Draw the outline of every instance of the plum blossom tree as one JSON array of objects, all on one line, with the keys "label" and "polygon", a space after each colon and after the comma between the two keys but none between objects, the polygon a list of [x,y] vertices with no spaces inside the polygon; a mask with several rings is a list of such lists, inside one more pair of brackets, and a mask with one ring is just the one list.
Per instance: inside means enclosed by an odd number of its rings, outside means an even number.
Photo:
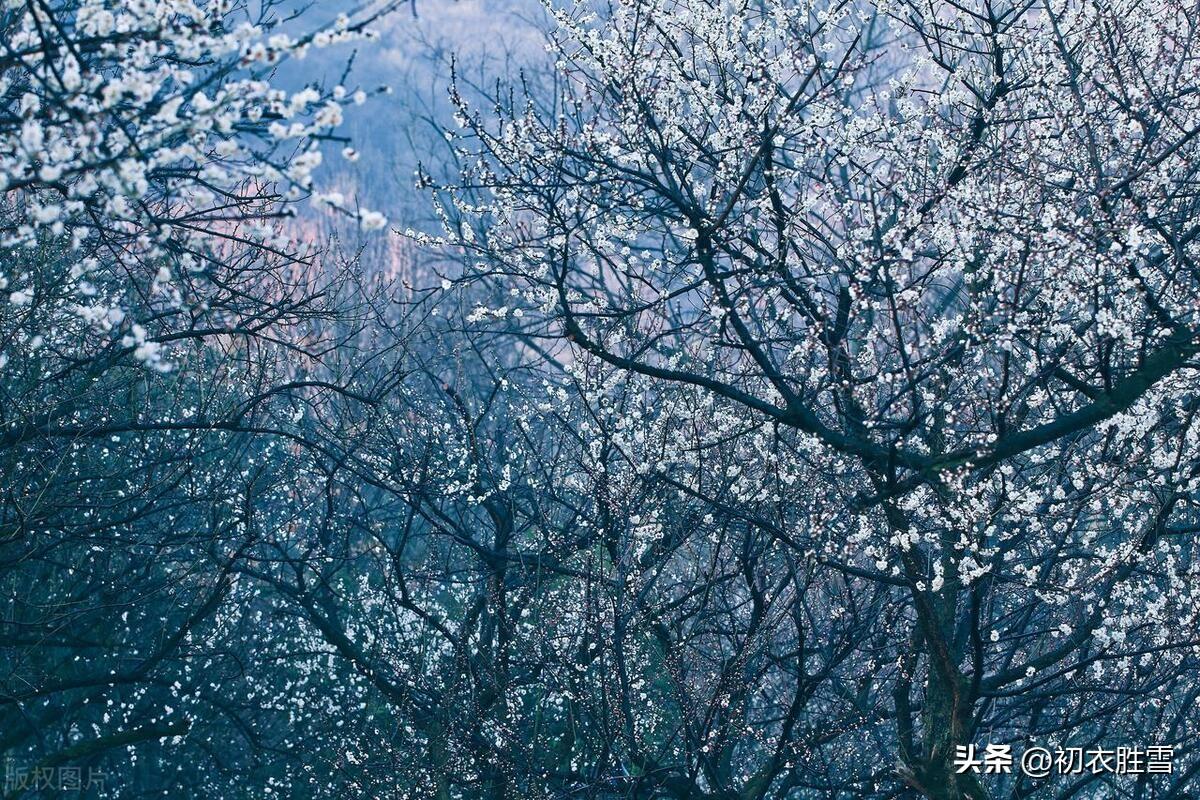
[{"label": "plum blossom tree", "polygon": [[[980,776],[954,768],[957,749],[981,740],[1013,744],[1158,739],[1188,754],[1196,747],[1184,720],[1195,719],[1197,490],[1196,367],[1200,68],[1192,8],[1186,3],[967,2],[706,2],[702,0],[631,0],[604,6],[585,2],[554,9],[560,92],[547,103],[514,89],[498,91],[485,112],[456,94],[461,180],[436,192],[447,241],[465,253],[461,282],[484,282],[498,292],[472,316],[531,344],[567,341],[571,360],[607,363],[661,398],[686,388],[710,395],[715,411],[772,430],[771,466],[809,492],[786,495],[792,506],[777,535],[825,567],[822,584],[885,592],[898,612],[858,655],[855,696],[894,767],[868,776],[833,768],[819,791],[892,796],[903,787],[927,797],[1078,796],[1104,790],[1143,798],[1186,795],[1195,775],[1143,776],[1098,788],[1107,778],[1090,773],[1032,782],[1016,773]],[[806,767],[798,758],[768,781],[731,789],[703,776],[694,796],[791,796]],[[651,468],[692,494],[703,493],[703,478],[662,461]],[[745,469],[735,499],[764,489],[764,471]],[[726,499],[725,512],[746,514],[744,503]],[[702,766],[702,747],[680,757]]]},{"label": "plum blossom tree", "polygon": [[[10,317],[26,328],[19,339],[50,345],[87,327],[102,341],[115,336],[140,360],[152,368],[167,369],[162,343],[146,326],[153,320],[203,317],[230,263],[249,248],[261,262],[302,263],[306,253],[271,222],[292,213],[286,202],[313,192],[313,170],[323,161],[319,141],[333,137],[346,105],[365,101],[366,91],[309,86],[292,93],[271,86],[270,73],[284,58],[303,57],[309,49],[371,37],[367,24],[383,10],[378,8],[354,20],[342,14],[329,29],[298,37],[282,31],[271,1],[252,9],[244,3],[143,2],[117,5],[97,0],[55,3],[7,2],[1,18],[0,93],[5,105],[0,127],[0,191],[4,191],[0,235],[10,265],[0,279]],[[380,228],[387,222],[379,213],[361,209],[354,213],[365,228]],[[35,256],[42,269],[12,269],[25,261],[13,254],[45,247]],[[315,201],[344,208],[346,200],[335,193],[315,194]]]},{"label": "plum blossom tree", "polygon": [[282,767],[267,754],[304,743],[316,728],[290,738],[281,688],[311,670],[316,657],[286,653],[248,677],[246,667],[266,604],[236,584],[235,565],[260,534],[261,513],[282,514],[292,497],[285,489],[300,452],[321,444],[299,430],[305,407],[329,393],[354,392],[341,369],[372,310],[373,297],[353,263],[319,241],[301,241],[288,221],[298,201],[309,196],[369,229],[385,226],[383,216],[313,187],[324,143],[337,141],[343,108],[366,100],[367,92],[352,86],[306,86],[290,93],[272,85],[274,67],[311,49],[370,40],[369,23],[387,8],[379,5],[304,35],[287,34],[276,3],[106,2],[5,2],[0,13],[0,574],[4,611],[0,631],[0,739],[5,761],[5,796],[60,787],[29,776],[82,766],[108,773],[108,793],[137,790],[212,796],[279,791],[304,778],[299,762]]},{"label": "plum blossom tree", "polygon": [[[349,77],[282,90],[274,69],[319,47],[366,41],[381,4],[308,31],[277,2],[17,0],[0,9],[0,739],[7,798],[65,790],[62,767],[103,775],[95,796],[723,800],[1188,798],[1200,783],[1198,401],[1195,393],[1200,75],[1193,7],[1179,1],[647,0],[551,5],[553,72],[507,86],[457,80],[445,162],[422,172],[439,230],[398,269],[385,248],[343,234],[388,223],[315,176],[324,156],[357,157],[339,132],[343,109],[368,97]],[[1050,748],[1174,747],[1173,772],[962,770],[960,752],[984,744]],[[327,218],[288,220],[305,198]]]},{"label": "plum blossom tree", "polygon": [[[366,786],[386,784],[400,797],[759,796],[819,787],[823,772],[812,764],[838,760],[838,740],[865,732],[863,709],[843,695],[856,678],[859,644],[885,611],[886,589],[819,586],[820,564],[798,554],[785,497],[800,489],[748,467],[772,487],[745,494],[741,470],[710,472],[704,462],[735,463],[773,437],[753,421],[721,416],[730,429],[701,423],[711,398],[691,392],[671,400],[671,414],[655,407],[653,384],[631,384],[621,372],[602,364],[563,364],[549,372],[541,356],[520,355],[476,326],[463,341],[446,332],[436,338],[452,347],[415,347],[419,368],[359,423],[356,443],[327,477],[299,490],[327,509],[281,527],[237,567],[292,607],[309,634],[355,675],[366,702],[386,711],[398,733],[380,736],[366,751],[348,742]],[[866,765],[845,764],[845,781],[870,780]],[[459,314],[446,302],[438,306],[455,326],[473,307],[469,301]],[[698,492],[681,487],[682,475],[703,472]],[[652,464],[669,465],[675,481],[657,475]],[[823,730],[815,731],[809,718],[819,707]]]}]

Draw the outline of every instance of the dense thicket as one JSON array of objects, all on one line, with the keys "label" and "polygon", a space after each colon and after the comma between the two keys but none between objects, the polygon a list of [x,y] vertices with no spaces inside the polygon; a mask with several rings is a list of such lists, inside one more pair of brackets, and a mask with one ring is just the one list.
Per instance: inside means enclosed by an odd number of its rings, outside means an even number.
[{"label": "dense thicket", "polygon": [[[338,85],[276,88],[275,67],[321,47],[368,40],[378,7],[307,32],[273,3],[25,1],[0,9],[0,730],[8,796],[200,797],[779,800],[786,798],[1187,798],[1197,791],[1200,431],[1196,428],[1199,64],[1194,28],[1200,9],[1183,2],[864,3],[649,0],[553,7],[555,76],[485,91],[455,82],[445,158],[417,176],[435,224],[394,235],[383,217],[319,182],[322,159],[357,156],[337,131],[346,106],[368,100],[346,72]],[[1030,779],[1018,768],[1023,750],[1171,746],[1171,773],[1117,774],[1116,764]],[[958,768],[968,746],[1012,745],[1018,764],[992,775]]]}]

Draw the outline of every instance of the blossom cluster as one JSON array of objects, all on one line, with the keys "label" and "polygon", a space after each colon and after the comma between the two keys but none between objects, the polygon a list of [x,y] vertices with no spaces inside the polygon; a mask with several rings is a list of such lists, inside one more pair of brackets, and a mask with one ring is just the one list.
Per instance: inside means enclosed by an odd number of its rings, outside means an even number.
[{"label": "blossom cluster", "polygon": [[[282,32],[268,2],[260,9],[227,0],[140,0],[126,3],[92,0],[46,4],[8,0],[4,14],[0,74],[0,248],[9,254],[0,281],[6,315],[21,315],[25,342],[86,322],[96,333],[119,328],[136,357],[153,367],[167,368],[156,344],[132,329],[131,304],[169,310],[200,306],[205,300],[204,280],[236,252],[257,251],[262,258],[293,259],[301,250],[282,233],[278,220],[292,213],[288,204],[314,191],[314,172],[321,163],[320,141],[335,135],[346,106],[366,101],[367,91],[339,86],[326,90],[312,85],[290,93],[271,84],[272,71],[283,59],[304,57],[311,49],[373,38],[370,13],[355,19],[342,15],[328,27],[301,37]],[[350,210],[364,228],[378,229],[387,223],[377,211]]]}]

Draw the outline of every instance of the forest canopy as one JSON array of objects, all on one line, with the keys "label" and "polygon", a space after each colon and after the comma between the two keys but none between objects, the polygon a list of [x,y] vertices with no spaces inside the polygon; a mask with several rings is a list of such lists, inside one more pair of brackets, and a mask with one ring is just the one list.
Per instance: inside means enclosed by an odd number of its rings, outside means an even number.
[{"label": "forest canopy", "polygon": [[[9,0],[0,7],[0,744],[6,797],[91,797],[726,800],[1188,798],[1200,791],[1200,406],[1195,369],[1200,363],[1200,7],[1183,0],[612,0],[545,0],[544,61],[525,69],[438,59],[438,101],[382,106],[386,89],[359,79],[357,67],[405,21],[443,7],[387,3],[335,10],[267,0]],[[355,113],[421,163],[412,176],[346,132]]]}]

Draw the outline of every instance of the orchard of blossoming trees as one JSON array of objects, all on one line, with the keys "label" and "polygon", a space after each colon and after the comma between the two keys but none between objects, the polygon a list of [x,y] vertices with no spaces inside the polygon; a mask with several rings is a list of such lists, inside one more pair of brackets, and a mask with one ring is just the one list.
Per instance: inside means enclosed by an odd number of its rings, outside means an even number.
[{"label": "orchard of blossoming trees", "polygon": [[[0,733],[6,797],[393,798],[441,800],[726,800],[1191,798],[1200,788],[1200,394],[1200,6],[1176,0],[960,2],[806,0],[549,2],[546,71],[473,78],[451,74],[444,157],[393,191],[425,204],[431,221],[389,220],[333,185],[356,152],[341,130],[348,107],[375,102],[350,68],[396,11],[386,2],[327,16],[273,0],[8,0],[0,5]],[[410,252],[411,270],[378,261],[388,236]]]}]

